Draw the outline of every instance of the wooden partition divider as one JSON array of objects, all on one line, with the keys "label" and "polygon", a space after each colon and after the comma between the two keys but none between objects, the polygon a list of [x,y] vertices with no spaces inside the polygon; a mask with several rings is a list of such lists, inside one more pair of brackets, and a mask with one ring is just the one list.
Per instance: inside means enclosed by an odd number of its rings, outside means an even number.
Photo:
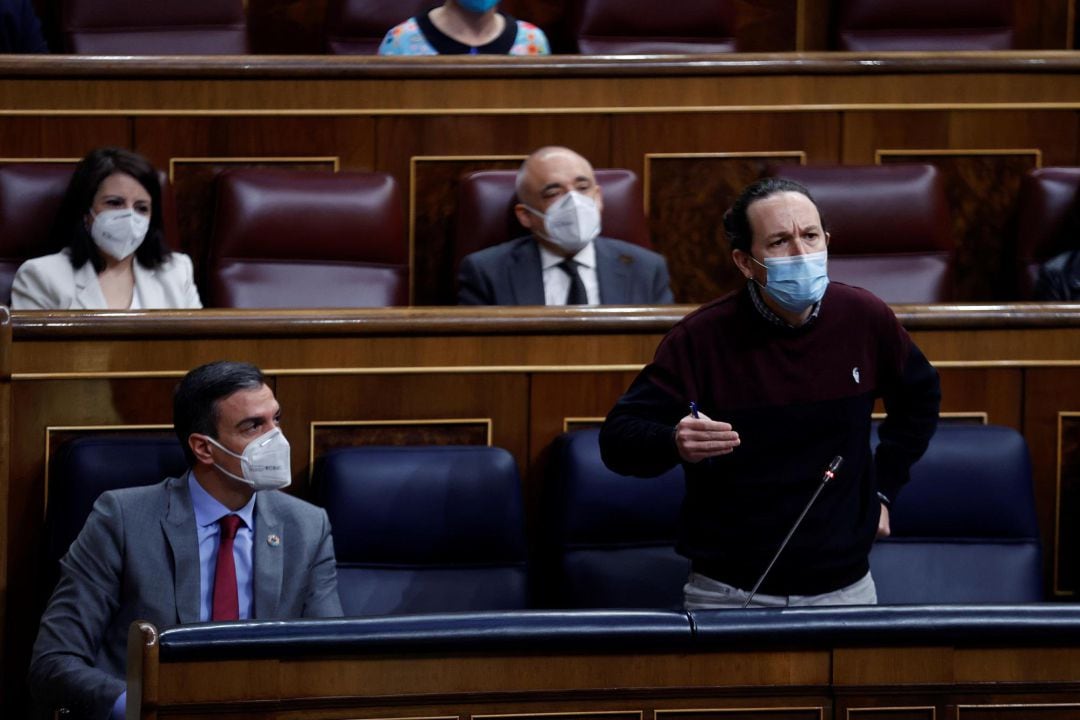
[{"label": "wooden partition divider", "polygon": [[515,167],[526,154],[545,144],[570,145],[600,167],[629,168],[641,177],[653,244],[667,258],[677,302],[703,303],[741,282],[718,219],[744,185],[781,164],[848,165],[915,162],[936,164],[944,176],[953,222],[957,301],[1005,301],[1021,299],[1015,286],[1016,218],[1022,174],[1038,167],[1080,165],[1080,58],[1068,51],[994,53],[797,53],[677,56],[504,58],[269,57],[265,56],[172,58],[0,57],[0,162],[73,161],[97,145],[120,145],[139,151],[170,175],[180,226],[171,244],[193,256],[204,292],[215,205],[214,181],[220,170],[236,167],[264,167],[313,172],[380,170],[396,177],[406,201],[413,306],[454,304],[454,214],[461,174],[477,169]]},{"label": "wooden partition divider", "polygon": [[[19,694],[44,597],[40,564],[51,455],[68,438],[101,433],[169,433],[172,389],[185,372],[201,363],[224,358],[254,362],[267,372],[283,409],[282,426],[293,447],[294,493],[307,497],[312,460],[331,447],[360,444],[488,443],[508,449],[517,460],[525,485],[529,529],[535,533],[542,521],[538,499],[543,480],[545,449],[564,430],[598,423],[652,353],[661,336],[690,309],[687,305],[656,308],[428,308],[357,311],[277,311],[17,312],[0,316],[0,446],[7,448],[1,459],[0,501],[4,530],[0,543],[4,662],[9,694]],[[1080,305],[1017,304],[972,306],[898,306],[898,315],[942,375],[945,420],[1002,424],[1022,430],[1031,448],[1037,508],[1046,559],[1048,597],[1068,600],[1080,584],[1080,542],[1075,525],[1080,501]]]},{"label": "wooden partition divider", "polygon": [[[675,613],[597,613],[532,619],[520,613],[491,614],[477,619],[414,616],[411,623],[338,621],[280,624],[293,638],[277,642],[261,626],[207,628],[198,635],[220,635],[216,642],[179,639],[180,648],[165,644],[178,631],[133,624],[129,636],[129,716],[143,720],[232,718],[309,720],[399,718],[413,720],[822,720],[1071,720],[1080,714],[1080,653],[1073,619],[1022,617],[1024,608],[994,608],[998,617],[1016,616],[1010,629],[957,634],[950,625],[977,627],[981,615],[993,616],[978,607],[912,609],[895,617],[874,608],[848,608],[841,621],[823,622],[830,609],[724,611],[707,622],[720,637],[701,630],[683,613],[684,636],[671,629],[681,616]],[[936,610],[944,617],[966,615],[967,622],[935,621]],[[576,637],[566,638],[591,622],[592,626]],[[908,622],[908,637],[894,627]],[[727,623],[739,630],[729,633],[719,627]],[[319,642],[332,632],[340,638]]]}]

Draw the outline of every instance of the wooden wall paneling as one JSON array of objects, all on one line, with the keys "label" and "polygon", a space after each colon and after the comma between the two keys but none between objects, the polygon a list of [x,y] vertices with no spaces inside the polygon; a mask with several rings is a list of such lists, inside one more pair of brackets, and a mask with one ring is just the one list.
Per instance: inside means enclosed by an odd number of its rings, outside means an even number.
[{"label": "wooden wall paneling", "polygon": [[806,48],[800,44],[799,30],[800,26],[800,11],[807,0],[735,0],[737,45],[739,52],[780,52],[802,50]]},{"label": "wooden wall paneling", "polygon": [[41,560],[46,491],[45,482],[45,451],[50,427],[83,427],[87,433],[95,426],[172,424],[172,392],[177,380],[149,378],[126,381],[80,380],[17,382],[11,387],[12,406],[18,408],[17,421],[12,424],[8,504],[5,530],[8,550],[6,576],[19,578],[18,591],[8,593],[4,653],[8,695],[13,699],[22,697],[26,666],[32,644],[37,632],[37,622],[51,589],[42,587],[44,573]]},{"label": "wooden wall paneling", "polygon": [[255,117],[249,116],[193,117],[154,116],[136,118],[135,123],[135,146],[157,166],[168,169],[173,182],[180,236],[173,244],[192,256],[196,266],[196,282],[201,289],[206,287],[206,261],[212,236],[212,223],[215,204],[214,181],[222,169],[240,166],[324,171],[373,169],[373,123],[369,117]]},{"label": "wooden wall paneling", "polygon": [[830,14],[831,10],[831,0],[795,0],[798,15],[797,50],[803,52],[823,51],[830,49],[832,41],[830,36],[831,26]]},{"label": "wooden wall paneling", "polygon": [[410,302],[414,305],[456,305],[456,268],[454,264],[454,247],[459,181],[466,174],[482,170],[516,170],[524,159],[524,155],[478,157],[454,156],[444,157],[414,156],[408,185],[410,189],[408,201],[410,262],[411,269]]},{"label": "wooden wall paneling", "polygon": [[798,151],[777,153],[651,154],[646,156],[645,181],[646,205],[655,249],[666,257],[676,302],[702,303],[742,286],[746,281],[731,259],[731,249],[723,228],[722,217],[744,187],[767,174],[771,166],[805,163],[805,153]]},{"label": "wooden wall paneling", "polygon": [[587,111],[566,114],[492,115],[469,115],[463,111],[430,116],[400,115],[378,117],[375,121],[376,153],[375,168],[390,173],[403,182],[408,180],[411,158],[421,156],[524,156],[545,145],[567,145],[587,158],[597,167],[611,167],[611,123],[608,116]]},{"label": "wooden wall paneling", "polygon": [[777,707],[736,707],[728,706],[709,709],[679,710],[656,710],[655,715],[656,720],[735,720],[802,720],[824,720],[832,716],[830,704],[823,702],[816,705],[805,706],[783,704]]},{"label": "wooden wall paneling", "polygon": [[395,175],[413,202],[410,208],[410,240],[414,264],[413,305],[456,304],[452,243],[458,178],[464,173],[480,169],[511,169],[520,165],[520,159],[544,145],[566,145],[583,155],[597,167],[610,167],[610,122],[604,115],[486,115],[482,116],[452,115],[429,117],[383,117],[376,120],[377,152],[376,165],[378,169]]},{"label": "wooden wall paneling", "polygon": [[1071,25],[1073,0],[1014,0],[1013,20],[1015,31],[1016,49],[1036,49],[1059,50],[1071,49],[1073,30]]},{"label": "wooden wall paneling", "polygon": [[846,698],[838,699],[838,706],[842,703],[848,707],[838,707],[836,718],[846,720],[938,720],[945,717],[938,714],[938,709],[936,705],[917,706],[910,697],[898,698],[896,704],[892,706],[872,707],[855,707],[848,704],[850,701]]},{"label": "wooden wall paneling", "polygon": [[1080,588],[1080,535],[1075,518],[1080,517],[1080,472],[1075,451],[1080,441],[1080,423],[1074,413],[1080,414],[1080,366],[1073,364],[1064,367],[1027,368],[1024,413],[1024,430],[1031,454],[1037,512],[1043,535],[1043,551],[1049,566],[1047,577],[1051,600],[1073,597]]},{"label": "wooden wall paneling", "polygon": [[105,146],[132,147],[133,127],[131,118],[119,116],[88,116],[80,117],[34,116],[0,117],[0,158],[80,158],[94,148]]},{"label": "wooden wall paneling", "polygon": [[615,115],[612,119],[612,166],[629,168],[642,175],[647,154],[664,153],[751,153],[805,152],[807,164],[830,164],[840,162],[841,115],[830,112],[750,112],[692,113],[671,112],[650,114],[631,113]]},{"label": "wooden wall paneling", "polygon": [[953,225],[955,247],[953,281],[955,299],[962,302],[1004,300],[1014,296],[1015,258],[1014,223],[1022,177],[1027,171],[1041,167],[1041,154],[1037,148],[1020,148],[1013,150],[901,151],[879,150],[881,163],[925,162],[935,165],[943,174]]},{"label": "wooden wall paneling", "polygon": [[336,439],[324,430],[333,422],[357,423],[354,428],[364,428],[359,423],[371,422],[368,433],[356,432],[350,437],[364,442],[389,440],[396,444],[416,444],[428,439],[440,445],[452,441],[476,442],[480,437],[477,426],[490,422],[490,436],[484,427],[484,443],[507,449],[515,458],[524,477],[528,459],[527,413],[528,401],[527,380],[520,374],[433,372],[429,375],[405,374],[336,375],[330,370],[321,375],[279,376],[277,384],[277,398],[283,409],[283,428],[295,449],[292,455],[294,479],[310,477],[309,456],[329,446]]},{"label": "wooden wall paneling", "polygon": [[[6,520],[9,516],[9,498],[11,483],[11,432],[13,417],[11,374],[12,327],[10,311],[5,307],[0,307],[0,516],[6,528]],[[8,614],[8,603],[6,599],[11,595],[8,584],[8,548],[10,536],[6,529],[0,532],[0,656],[6,659]],[[7,683],[0,681],[0,709],[6,706],[8,693]]]},{"label": "wooden wall paneling", "polygon": [[871,111],[848,110],[842,114],[842,164],[875,164],[879,152],[890,150],[994,150],[1039,149],[1044,166],[1077,164],[1080,133],[1076,110],[996,109],[956,110],[908,110],[891,108]]},{"label": "wooden wall paneling", "polygon": [[1073,720],[1080,715],[1080,704],[1063,702],[1054,704],[1035,702],[1026,703],[1015,702],[1006,704],[981,704],[961,705],[956,708],[956,720]]},{"label": "wooden wall paneling", "polygon": [[884,111],[844,113],[843,125],[843,163],[848,164],[868,164],[878,162],[931,162],[946,172],[947,188],[955,226],[957,249],[956,277],[957,301],[977,301],[1014,298],[1015,219],[1021,175],[1030,168],[1048,165],[1071,165],[1077,162],[1079,128],[1074,110],[1021,111],[1005,110],[974,110],[966,111]]},{"label": "wooden wall paneling", "polygon": [[1024,383],[1023,370],[1019,368],[1008,368],[964,367],[964,363],[937,365],[942,387],[942,413],[971,414],[985,413],[987,423],[1011,427],[1023,432],[1023,403]]}]

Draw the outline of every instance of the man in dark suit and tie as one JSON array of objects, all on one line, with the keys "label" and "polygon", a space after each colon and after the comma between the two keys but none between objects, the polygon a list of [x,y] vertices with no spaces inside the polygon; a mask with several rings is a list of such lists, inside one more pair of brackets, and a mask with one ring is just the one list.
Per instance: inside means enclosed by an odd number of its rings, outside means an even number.
[{"label": "man in dark suit and tie", "polygon": [[589,161],[565,147],[544,147],[531,154],[522,165],[516,178],[516,218],[532,234],[467,255],[459,267],[458,298],[461,305],[536,305],[665,304],[673,302],[666,264],[659,254],[626,242],[600,236],[600,216],[604,202]]},{"label": "man in dark suit and tie", "polygon": [[66,708],[72,716],[100,719],[124,717],[127,632],[132,621],[145,620],[161,626],[211,621],[341,616],[334,553],[326,512],[278,490],[291,482],[290,449],[279,427],[280,407],[259,369],[246,363],[216,362],[191,370],[180,383],[174,395],[174,426],[191,468],[185,475],[152,485],[106,492],[99,498],[79,535],[61,562],[61,577],[42,619],[29,673],[31,693],[42,707]]}]

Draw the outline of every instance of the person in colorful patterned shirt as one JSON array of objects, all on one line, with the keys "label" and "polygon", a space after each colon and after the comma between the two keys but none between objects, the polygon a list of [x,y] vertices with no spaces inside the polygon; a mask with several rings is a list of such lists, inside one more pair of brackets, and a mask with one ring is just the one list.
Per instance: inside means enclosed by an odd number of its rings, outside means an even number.
[{"label": "person in colorful patterned shirt", "polygon": [[528,55],[550,55],[549,43],[543,31],[533,24],[518,20],[497,10],[498,0],[447,0],[443,5],[411,18],[391,29],[386,35],[379,48],[379,55],[493,54]]}]

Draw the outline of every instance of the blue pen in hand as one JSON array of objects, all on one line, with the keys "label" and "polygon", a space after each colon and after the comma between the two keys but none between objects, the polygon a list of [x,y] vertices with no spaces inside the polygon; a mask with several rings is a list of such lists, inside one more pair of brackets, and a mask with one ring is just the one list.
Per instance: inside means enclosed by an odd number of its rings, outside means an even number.
[{"label": "blue pen in hand", "polygon": [[696,419],[700,418],[699,417],[698,407],[695,401],[690,401],[689,406],[690,414],[692,418]]}]

